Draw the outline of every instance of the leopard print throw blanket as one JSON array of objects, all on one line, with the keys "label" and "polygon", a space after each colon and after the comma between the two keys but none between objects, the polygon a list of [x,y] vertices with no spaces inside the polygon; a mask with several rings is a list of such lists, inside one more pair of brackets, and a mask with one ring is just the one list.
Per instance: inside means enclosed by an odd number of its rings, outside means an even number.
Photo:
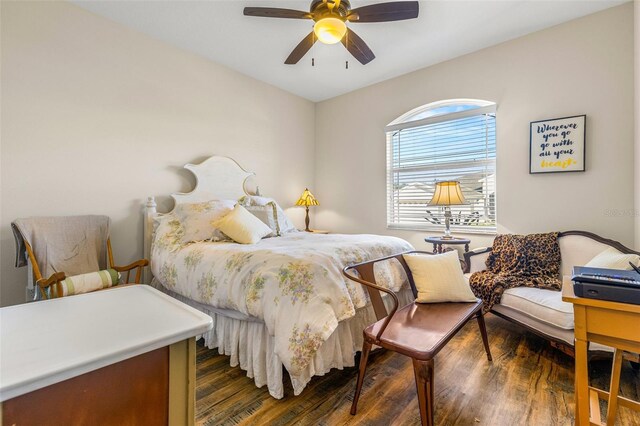
[{"label": "leopard print throw blanket", "polygon": [[558,241],[558,233],[545,233],[543,234],[517,235],[499,235],[495,238],[491,252],[486,262],[487,269],[471,275],[469,283],[474,294],[484,301],[484,312],[488,312],[494,304],[499,303],[504,290],[515,287],[524,286],[561,291],[560,269],[561,257]]}]

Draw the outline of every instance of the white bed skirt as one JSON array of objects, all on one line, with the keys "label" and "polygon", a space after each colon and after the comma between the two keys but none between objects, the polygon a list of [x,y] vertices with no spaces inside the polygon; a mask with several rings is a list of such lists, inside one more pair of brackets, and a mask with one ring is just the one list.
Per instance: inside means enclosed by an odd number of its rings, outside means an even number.
[{"label": "white bed skirt", "polygon": [[[274,338],[268,332],[265,324],[256,318],[234,318],[229,316],[243,315],[232,311],[224,312],[184,297],[168,290],[154,280],[154,287],[210,316],[213,321],[213,329],[202,336],[207,347],[211,349],[217,348],[219,353],[230,356],[230,366],[237,366],[246,371],[249,378],[253,378],[257,387],[267,386],[270,394],[277,399],[284,397],[283,380],[283,365],[274,351]],[[333,368],[341,369],[354,366],[354,357],[356,352],[361,350],[363,342],[362,330],[377,320],[371,305],[356,311],[356,315],[350,319],[339,322],[338,327],[318,350],[313,360],[305,370],[295,377],[290,375],[294,393],[299,396],[313,376],[320,376],[326,374]],[[408,288],[397,294],[401,308],[413,300],[412,289]]]}]

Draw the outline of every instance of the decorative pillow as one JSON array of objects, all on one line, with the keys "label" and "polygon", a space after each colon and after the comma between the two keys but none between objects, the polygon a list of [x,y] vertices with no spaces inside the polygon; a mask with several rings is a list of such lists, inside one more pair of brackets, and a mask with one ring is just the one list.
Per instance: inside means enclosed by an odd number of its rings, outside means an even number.
[{"label": "decorative pillow", "polygon": [[223,241],[229,239],[212,224],[222,217],[232,211],[236,202],[232,200],[213,200],[208,202],[189,204],[181,204],[175,207],[173,214],[180,222],[183,228],[183,234],[180,241],[184,244],[190,242],[205,241]]},{"label": "decorative pillow", "polygon": [[464,277],[458,257],[457,250],[437,255],[415,254],[402,255],[412,274],[418,293],[416,303],[463,302],[473,302],[477,300]]},{"label": "decorative pillow", "polygon": [[238,202],[245,207],[253,205],[254,206],[261,206],[265,205],[270,202],[272,202],[275,200],[272,198],[254,195],[247,195],[240,198]]},{"label": "decorative pillow", "polygon": [[273,198],[258,196],[248,195],[239,199],[238,202],[245,207],[250,206],[263,206],[273,202],[276,207],[276,214],[279,230],[279,235],[298,231],[297,229],[286,215],[284,211]]},{"label": "decorative pillow", "polygon": [[273,231],[259,219],[253,215],[238,203],[231,212],[214,222],[214,226],[220,230],[235,241],[242,244],[255,244]]},{"label": "decorative pillow", "polygon": [[265,205],[261,206],[246,206],[245,208],[252,214],[259,219],[268,226],[273,231],[265,237],[273,237],[280,236],[280,230],[277,218],[277,206],[275,202],[269,202]]},{"label": "decorative pillow", "polygon": [[[104,270],[68,277],[63,281],[61,282],[62,290],[62,294],[57,297],[86,293],[101,289],[107,288],[118,284],[120,280],[120,274],[113,269]],[[49,287],[49,291],[57,292],[56,285]]]},{"label": "decorative pillow", "polygon": [[181,222],[174,213],[170,213],[161,216],[154,221],[155,230],[151,247],[152,253],[158,248],[164,250],[175,251],[179,249],[183,246],[183,239],[185,231]]},{"label": "decorative pillow", "polygon": [[640,256],[633,254],[625,254],[612,247],[609,247],[590,260],[585,266],[590,267],[604,268],[624,270],[631,270],[632,268],[629,262],[632,262],[635,266],[640,266]]}]

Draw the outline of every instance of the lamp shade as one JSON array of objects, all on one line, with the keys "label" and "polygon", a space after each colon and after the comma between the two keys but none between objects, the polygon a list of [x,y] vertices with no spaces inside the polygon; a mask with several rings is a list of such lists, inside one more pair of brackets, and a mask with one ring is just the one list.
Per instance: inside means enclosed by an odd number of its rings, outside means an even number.
[{"label": "lamp shade", "polygon": [[444,181],[440,182],[437,182],[434,194],[428,205],[433,206],[439,206],[462,205],[467,203],[462,193],[460,185],[458,181]]},{"label": "lamp shade", "polygon": [[319,203],[313,194],[307,189],[306,188],[298,200],[295,205],[298,206],[306,206],[304,207],[313,206],[317,206],[320,204]]}]

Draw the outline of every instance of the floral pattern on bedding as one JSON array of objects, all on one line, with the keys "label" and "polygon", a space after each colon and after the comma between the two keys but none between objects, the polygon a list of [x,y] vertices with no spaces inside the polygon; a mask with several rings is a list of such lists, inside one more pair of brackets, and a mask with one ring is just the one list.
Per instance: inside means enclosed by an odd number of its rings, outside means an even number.
[{"label": "floral pattern on bedding", "polygon": [[[275,339],[275,350],[286,368],[294,376],[305,369],[321,345],[332,334],[339,322],[355,315],[356,310],[368,304],[368,296],[361,285],[345,278],[341,270],[347,265],[394,254],[413,249],[410,244],[398,238],[372,235],[353,235],[293,233],[280,237],[263,239],[253,246],[228,242],[201,242],[183,245],[178,240],[179,229],[168,217],[158,228],[152,247],[151,258],[152,272],[163,286],[181,295],[201,303],[224,309],[232,309],[263,320],[270,333]],[[398,291],[408,284],[401,266],[394,260],[377,264],[375,272],[378,284]]]}]

